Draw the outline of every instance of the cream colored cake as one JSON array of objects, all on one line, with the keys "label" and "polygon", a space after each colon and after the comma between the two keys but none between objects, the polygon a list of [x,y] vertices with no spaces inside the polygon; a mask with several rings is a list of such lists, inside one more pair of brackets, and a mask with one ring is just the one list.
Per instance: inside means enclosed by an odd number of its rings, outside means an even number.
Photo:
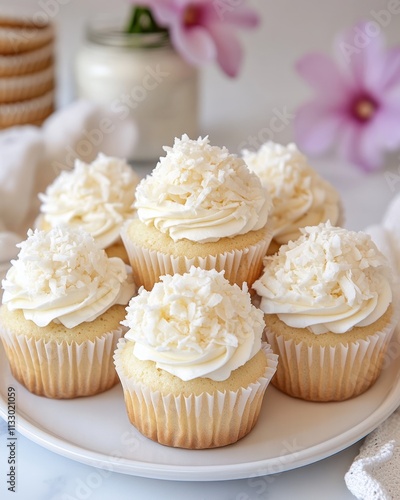
[{"label": "cream colored cake", "polygon": [[386,260],[367,234],[353,232],[324,223],[317,226],[305,228],[301,237],[294,242],[281,246],[278,253],[265,259],[265,271],[253,287],[261,298],[260,307],[264,312],[266,325],[265,335],[272,348],[281,358],[273,384],[287,394],[307,400],[320,401],[339,401],[354,397],[365,391],[375,382],[381,371],[385,353],[392,336],[398,317],[393,300],[392,289]]},{"label": "cream colored cake", "polygon": [[248,386],[260,377],[264,375],[267,365],[267,359],[262,349],[246,363],[232,372],[228,379],[221,381],[217,381],[204,377],[200,377],[190,380],[184,381],[178,377],[164,370],[161,374],[154,361],[139,360],[134,354],[134,342],[128,342],[122,351],[120,356],[121,368],[124,374],[130,378],[134,378],[137,383],[145,385],[152,391],[158,391],[163,394],[170,394],[174,396],[184,396],[199,395],[203,393],[213,394],[217,391],[237,391],[243,387]]},{"label": "cream colored cake", "polygon": [[208,138],[190,139],[185,135],[180,139],[176,139],[173,147],[165,147],[166,156],[161,158],[151,175],[142,180],[136,189],[136,204],[138,220],[128,221],[124,226],[121,234],[130,259],[136,283],[150,289],[161,275],[188,271],[192,265],[207,269],[224,270],[226,278],[232,283],[252,283],[262,272],[262,260],[272,236],[268,224],[271,201],[257,176],[249,171],[243,160],[229,153],[227,149],[210,145]]},{"label": "cream colored cake", "polygon": [[80,229],[55,228],[49,231],[29,231],[27,240],[20,244],[20,252],[3,281],[3,304],[0,309],[0,335],[14,377],[33,393],[53,398],[69,398],[92,395],[112,387],[118,381],[113,365],[113,354],[118,340],[124,331],[120,324],[125,315],[125,306],[135,291],[135,285],[128,275],[126,266],[121,259],[107,257],[104,251],[97,246],[91,236]]},{"label": "cream colored cake", "polygon": [[123,387],[128,416],[132,424],[144,435],[162,444],[177,447],[196,449],[218,447],[233,443],[248,434],[257,422],[265,390],[276,370],[277,358],[267,344],[262,343],[261,338],[264,327],[263,313],[251,304],[250,295],[236,285],[232,285],[216,270],[209,271],[192,267],[189,273],[163,276],[150,292],[143,288],[129,303],[126,320],[122,323],[130,329],[120,341],[115,354],[115,365]]},{"label": "cream colored cake", "polygon": [[262,259],[265,254],[266,242],[270,240],[271,233],[268,227],[264,228],[231,238],[226,237],[214,242],[199,243],[184,239],[174,242],[170,237],[151,226],[147,226],[137,218],[128,223],[123,235],[129,255],[136,282],[149,290],[159,279],[160,275],[175,272],[184,273],[190,265],[196,265],[205,269],[227,270],[225,274],[231,283],[241,284],[247,282],[250,286],[260,275],[263,268],[263,263]]}]

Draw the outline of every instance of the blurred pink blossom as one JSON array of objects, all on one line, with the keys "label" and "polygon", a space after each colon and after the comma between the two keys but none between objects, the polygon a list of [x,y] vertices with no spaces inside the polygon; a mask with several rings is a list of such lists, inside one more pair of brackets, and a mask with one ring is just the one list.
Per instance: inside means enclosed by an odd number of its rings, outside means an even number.
[{"label": "blurred pink blossom", "polygon": [[321,154],[335,144],[338,148],[339,152],[343,158],[367,171],[375,170],[383,166],[384,152],[394,150],[400,146],[400,47],[385,49],[383,36],[375,32],[375,36],[368,36],[368,23],[359,23],[346,33],[339,36],[336,42],[337,61],[322,53],[313,53],[306,55],[297,62],[296,68],[298,72],[314,89],[316,93],[314,99],[300,107],[296,114],[295,125],[296,140],[300,148],[310,155]]},{"label": "blurred pink blossom", "polygon": [[[223,71],[230,77],[235,77],[238,73],[243,58],[242,49],[235,32],[235,28],[252,28],[258,26],[259,18],[255,12],[238,4],[237,0],[141,0],[137,2],[150,9],[155,19],[160,26],[168,29],[170,33],[172,44],[185,60],[194,65],[201,65],[216,59]],[[239,3],[243,4],[245,0]]]}]

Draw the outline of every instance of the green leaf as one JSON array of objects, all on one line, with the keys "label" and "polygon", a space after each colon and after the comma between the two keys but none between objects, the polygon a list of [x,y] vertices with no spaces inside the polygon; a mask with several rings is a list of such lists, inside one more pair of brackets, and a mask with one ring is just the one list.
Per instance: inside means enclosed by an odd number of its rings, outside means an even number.
[{"label": "green leaf", "polygon": [[135,6],[132,11],[132,14],[130,18],[129,22],[125,31],[128,33],[158,33],[163,32],[167,33],[166,29],[159,26],[156,22],[150,10],[146,7]]}]

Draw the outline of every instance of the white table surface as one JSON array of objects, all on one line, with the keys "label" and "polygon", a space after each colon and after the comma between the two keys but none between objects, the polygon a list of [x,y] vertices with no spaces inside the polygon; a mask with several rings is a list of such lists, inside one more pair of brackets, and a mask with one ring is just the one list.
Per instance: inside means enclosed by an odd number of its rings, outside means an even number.
[{"label": "white table surface", "polygon": [[[18,434],[18,485],[16,494],[8,493],[5,487],[4,473],[5,465],[2,457],[0,495],[1,499],[46,500],[140,500],[144,499],[149,500],[251,500],[255,499],[282,500],[308,500],[322,497],[326,500],[350,500],[355,498],[347,489],[343,479],[345,473],[357,452],[360,444],[356,444],[342,452],[317,463],[291,471],[273,475],[249,479],[213,482],[181,482],[150,479],[109,472],[105,478],[100,470],[71,460],[50,452]],[[5,433],[0,438],[1,451],[6,449]]]}]

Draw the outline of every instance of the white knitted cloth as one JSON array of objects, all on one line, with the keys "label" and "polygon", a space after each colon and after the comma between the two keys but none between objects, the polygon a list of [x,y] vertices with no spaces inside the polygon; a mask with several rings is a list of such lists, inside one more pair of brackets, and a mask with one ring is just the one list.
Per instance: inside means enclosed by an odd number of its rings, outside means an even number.
[{"label": "white knitted cloth", "polygon": [[397,409],[391,416],[366,438],[360,449],[360,453],[355,459],[349,470],[345,475],[345,481],[348,488],[358,499],[367,500],[396,500],[400,498],[400,409]]},{"label": "white knitted cloth", "polygon": [[[361,447],[360,452],[345,475],[345,481],[349,490],[360,500],[400,500],[400,406],[391,416],[367,437]],[[396,195],[389,205],[380,225],[371,226],[366,229],[382,252],[386,255],[392,267],[395,283],[399,284],[400,270],[400,195]]]}]

